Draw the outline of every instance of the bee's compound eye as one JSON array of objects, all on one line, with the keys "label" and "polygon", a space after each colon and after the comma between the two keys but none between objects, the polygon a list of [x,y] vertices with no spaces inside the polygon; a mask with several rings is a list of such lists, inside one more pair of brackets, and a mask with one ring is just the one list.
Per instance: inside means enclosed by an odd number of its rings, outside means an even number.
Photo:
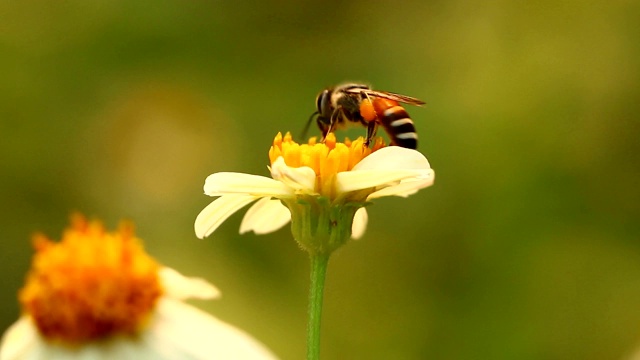
[{"label": "bee's compound eye", "polygon": [[321,98],[323,94],[323,92],[321,92],[317,95],[316,100],[316,108],[319,112],[321,109]]},{"label": "bee's compound eye", "polygon": [[374,121],[377,117],[374,107],[372,103],[369,99],[365,99],[363,100],[362,100],[359,107],[360,113],[363,119],[369,122]]},{"label": "bee's compound eye", "polygon": [[316,103],[317,109],[319,113],[323,114],[329,109],[330,105],[331,97],[331,93],[329,90],[325,89],[320,93],[316,99]]}]

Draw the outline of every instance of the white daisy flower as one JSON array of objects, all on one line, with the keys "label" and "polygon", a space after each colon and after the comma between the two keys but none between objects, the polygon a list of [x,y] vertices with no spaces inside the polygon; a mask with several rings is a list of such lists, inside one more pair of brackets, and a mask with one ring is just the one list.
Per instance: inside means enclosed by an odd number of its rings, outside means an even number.
[{"label": "white daisy flower", "polygon": [[268,349],[244,332],[182,301],[188,298],[212,299],[220,296],[219,291],[203,279],[184,277],[174,270],[161,266],[145,252],[131,225],[125,223],[117,232],[107,233],[100,222],[87,222],[82,216],[76,216],[60,242],[54,243],[42,235],[36,236],[34,240],[36,251],[25,287],[20,291],[19,298],[23,311],[22,317],[5,332],[0,347],[0,360],[73,359],[87,360],[128,359],[173,359],[277,359]]},{"label": "white daisy flower", "polygon": [[406,197],[434,183],[434,173],[425,157],[417,151],[395,146],[386,147],[381,138],[377,139],[372,148],[366,147],[362,138],[338,144],[333,133],[329,133],[323,143],[319,143],[313,138],[306,144],[301,145],[293,141],[290,134],[283,136],[279,133],[275,138],[269,152],[271,178],[241,173],[221,172],[210,175],[205,181],[204,194],[217,198],[197,215],[194,227],[197,237],[203,238],[211,234],[231,215],[248,204],[255,201],[244,216],[240,228],[240,233],[252,231],[258,234],[273,232],[290,222],[293,237],[310,256],[311,270],[309,293],[309,313],[307,331],[307,359],[318,359],[320,350],[320,325],[325,277],[328,261],[332,252],[347,242],[349,238],[360,238],[366,229],[368,215],[364,207],[373,199],[385,196],[397,196]]},{"label": "white daisy flower", "polygon": [[[385,196],[397,196],[406,197],[434,183],[434,173],[425,157],[418,151],[395,146],[385,147],[380,137],[371,149],[363,145],[363,138],[338,144],[334,135],[330,133],[324,143],[316,143],[314,139],[303,145],[295,143],[289,135],[277,134],[269,153],[271,178],[241,173],[223,172],[212,174],[205,180],[204,193],[217,198],[198,215],[195,222],[195,232],[200,239],[209,236],[231,215],[249,203],[256,201],[243,218],[240,228],[240,233],[251,231],[260,234],[272,232],[282,227],[293,219],[292,230],[296,239],[306,250],[316,252],[332,251],[349,238],[359,238],[364,234],[368,217],[364,207],[370,200]],[[325,237],[327,241],[319,241],[317,237]]]}]

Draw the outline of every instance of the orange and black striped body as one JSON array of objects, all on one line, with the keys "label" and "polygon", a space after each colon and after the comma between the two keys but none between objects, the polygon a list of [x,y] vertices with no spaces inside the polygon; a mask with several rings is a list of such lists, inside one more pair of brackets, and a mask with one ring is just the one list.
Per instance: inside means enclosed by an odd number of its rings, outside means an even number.
[{"label": "orange and black striped body", "polygon": [[[406,110],[397,101],[383,98],[374,98],[370,100],[363,100],[360,106],[360,111],[363,117],[367,121],[375,121],[384,128],[390,138],[390,144],[412,149],[416,149],[418,137],[414,124]],[[367,108],[371,107],[373,111]]]},{"label": "orange and black striped body", "polygon": [[404,108],[400,103],[404,103],[419,106],[425,104],[421,100],[407,96],[383,91],[371,90],[367,85],[355,84],[344,84],[323,90],[316,98],[317,111],[311,116],[305,128],[305,133],[314,117],[324,139],[327,134],[350,124],[359,124],[368,128],[365,143],[368,146],[375,135],[378,126],[382,126],[389,136],[391,145],[395,145],[412,149],[417,149],[417,134],[413,122]]}]

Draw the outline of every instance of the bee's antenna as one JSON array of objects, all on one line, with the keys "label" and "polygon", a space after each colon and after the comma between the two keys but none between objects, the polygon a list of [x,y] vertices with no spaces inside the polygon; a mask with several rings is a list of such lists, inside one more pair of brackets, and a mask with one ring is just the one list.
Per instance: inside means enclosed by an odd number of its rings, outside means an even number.
[{"label": "bee's antenna", "polygon": [[305,141],[306,136],[308,132],[312,120],[320,113],[317,111],[313,113],[308,120],[304,128],[301,133],[300,139],[302,139],[299,141]]}]

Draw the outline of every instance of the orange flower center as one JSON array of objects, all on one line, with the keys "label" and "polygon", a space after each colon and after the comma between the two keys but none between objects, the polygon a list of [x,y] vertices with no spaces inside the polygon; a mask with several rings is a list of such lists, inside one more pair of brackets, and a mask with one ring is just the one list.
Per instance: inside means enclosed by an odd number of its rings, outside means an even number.
[{"label": "orange flower center", "polygon": [[24,311],[32,317],[41,334],[48,339],[69,344],[75,344],[116,334],[133,334],[142,328],[162,291],[158,275],[159,265],[145,252],[139,240],[135,237],[132,224],[123,224],[117,232],[107,233],[100,222],[87,222],[80,214],[72,218],[72,226],[65,231],[61,242],[54,243],[43,235],[34,235],[34,246],[36,251],[26,283],[19,293],[19,299]]},{"label": "orange flower center", "polygon": [[315,137],[310,138],[307,144],[299,144],[293,140],[291,135],[288,131],[283,138],[281,133],[277,134],[269,151],[269,157],[271,165],[279,156],[283,157],[286,164],[291,167],[299,167],[306,166],[312,168],[316,175],[316,190],[322,194],[330,194],[336,173],[351,170],[359,162],[367,156],[385,146],[384,140],[380,137],[375,138],[372,148],[364,146],[364,138],[360,137],[353,141],[347,138],[343,143],[337,142],[334,133],[329,133],[323,143],[318,143]]}]

